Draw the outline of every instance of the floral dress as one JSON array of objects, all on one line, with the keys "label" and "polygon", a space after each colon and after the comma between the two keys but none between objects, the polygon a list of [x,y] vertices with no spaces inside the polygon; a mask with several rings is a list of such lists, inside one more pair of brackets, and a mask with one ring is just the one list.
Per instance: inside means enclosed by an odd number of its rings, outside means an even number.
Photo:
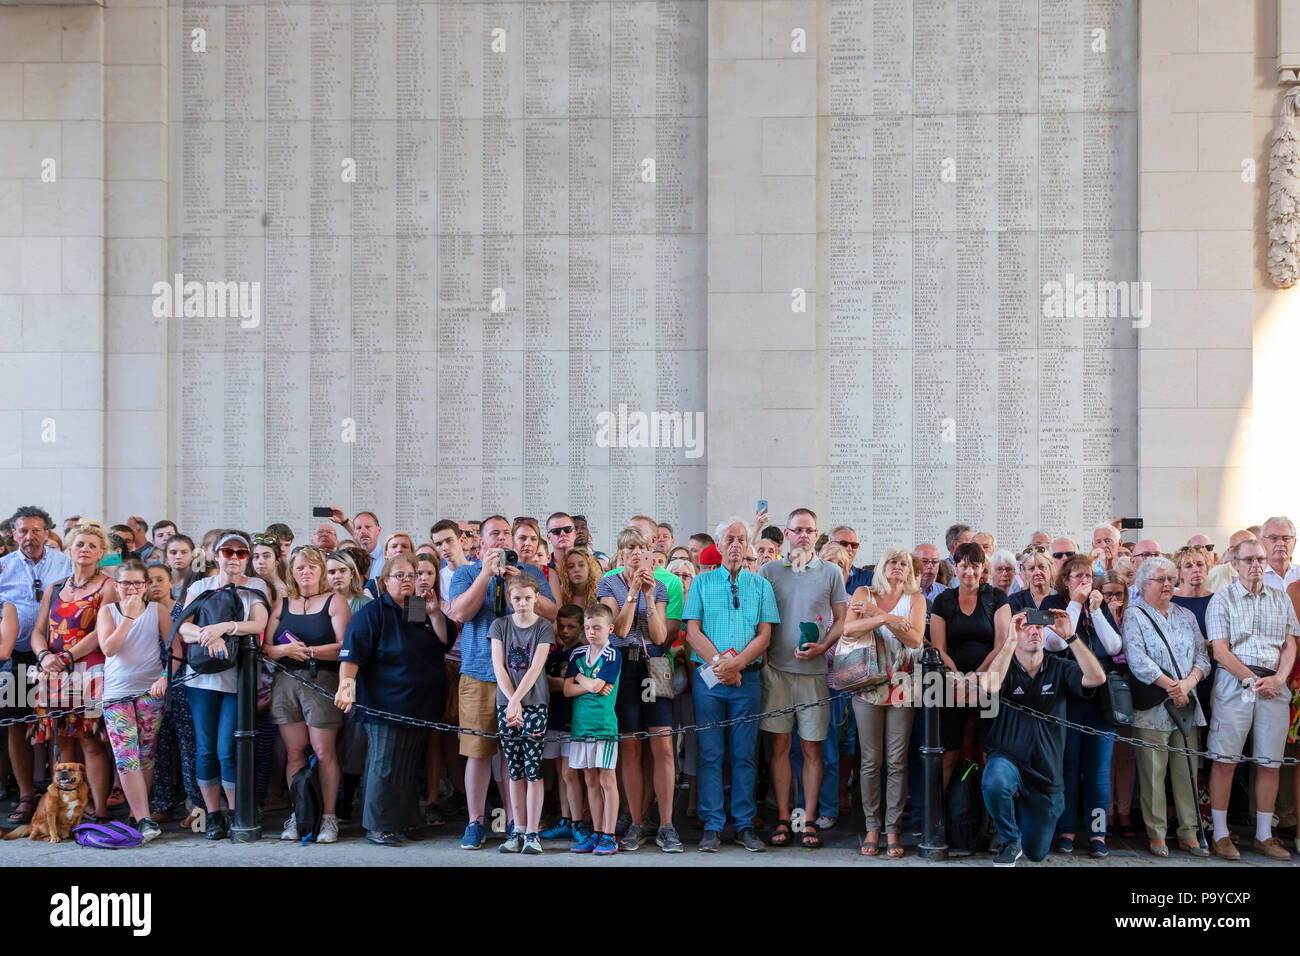
[{"label": "floral dress", "polygon": [[[37,691],[36,716],[42,716],[48,712],[66,710],[102,700],[104,653],[97,649],[75,661],[71,671],[42,675]],[[52,652],[71,651],[79,641],[95,631],[97,617],[107,579],[94,592],[87,596],[67,601],[60,600],[58,593],[52,595],[49,616],[48,647]],[[96,706],[81,713],[48,718],[33,723],[32,741],[39,744],[60,737],[106,740],[101,710]]]}]

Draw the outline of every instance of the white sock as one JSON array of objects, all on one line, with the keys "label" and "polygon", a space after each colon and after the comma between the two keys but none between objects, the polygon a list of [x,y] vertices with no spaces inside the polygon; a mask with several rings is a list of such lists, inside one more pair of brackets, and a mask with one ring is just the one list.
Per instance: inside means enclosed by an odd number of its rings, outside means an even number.
[{"label": "white sock", "polygon": [[1212,809],[1214,836],[1215,841],[1230,836],[1227,821],[1227,810],[1222,810]]},{"label": "white sock", "polygon": [[1256,829],[1256,839],[1261,842],[1265,842],[1272,837],[1272,827],[1273,813],[1271,812],[1257,812]]}]

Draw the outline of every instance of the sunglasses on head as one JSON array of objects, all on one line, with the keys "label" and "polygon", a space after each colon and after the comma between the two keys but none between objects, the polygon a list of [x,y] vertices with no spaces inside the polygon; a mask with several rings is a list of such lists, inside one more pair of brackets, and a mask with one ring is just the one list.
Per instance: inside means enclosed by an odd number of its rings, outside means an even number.
[{"label": "sunglasses on head", "polygon": [[265,534],[255,534],[252,538],[252,544],[256,546],[265,546],[275,548],[279,548],[279,539],[273,535]]},{"label": "sunglasses on head", "polygon": [[319,554],[324,552],[318,546],[307,544],[309,545],[303,545],[296,547],[291,550],[291,557],[301,552],[310,550]]},{"label": "sunglasses on head", "polygon": [[221,547],[218,552],[221,557],[229,559],[233,558],[238,559],[245,559],[249,556],[249,551],[243,548],[227,547]]}]

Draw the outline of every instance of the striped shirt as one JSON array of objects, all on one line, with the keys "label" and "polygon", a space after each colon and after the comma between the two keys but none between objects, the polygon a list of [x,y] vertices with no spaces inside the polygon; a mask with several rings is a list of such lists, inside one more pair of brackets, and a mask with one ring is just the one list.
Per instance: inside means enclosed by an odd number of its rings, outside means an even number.
[{"label": "striped shirt", "polygon": [[1206,611],[1206,625],[1209,641],[1226,640],[1232,652],[1243,664],[1272,669],[1277,669],[1286,635],[1300,636],[1300,626],[1290,599],[1283,592],[1265,585],[1258,595],[1251,594],[1239,577],[1229,586],[1213,594]]},{"label": "striped shirt", "polygon": [[[769,582],[757,574],[740,569],[734,583],[724,566],[700,574],[694,580],[688,592],[683,613],[683,621],[695,620],[701,622],[701,629],[721,655],[730,648],[740,654],[754,638],[758,623],[780,623],[775,595]],[[703,664],[703,659],[693,652],[692,659]]]}]

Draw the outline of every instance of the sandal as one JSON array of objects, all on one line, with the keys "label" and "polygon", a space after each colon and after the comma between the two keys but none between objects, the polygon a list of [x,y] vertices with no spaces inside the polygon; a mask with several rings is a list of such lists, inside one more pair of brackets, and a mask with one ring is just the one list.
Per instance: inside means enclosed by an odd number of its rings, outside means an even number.
[{"label": "sandal", "polygon": [[869,832],[863,840],[860,847],[860,851],[862,855],[871,857],[878,856],[880,851],[878,831],[872,831],[877,833],[875,840],[872,840]]},{"label": "sandal", "polygon": [[110,810],[119,808],[127,803],[125,794],[120,786],[114,786],[111,790],[108,798],[107,805]]},{"label": "sandal", "polygon": [[781,819],[783,820],[777,820],[773,830],[768,839],[769,845],[776,846],[785,846],[789,844],[792,833],[789,820]]},{"label": "sandal", "polygon": [[902,858],[905,854],[905,849],[900,842],[892,842],[887,844],[887,856],[896,859]]},{"label": "sandal", "polygon": [[27,795],[20,798],[8,817],[9,822],[20,825],[30,823],[37,805],[36,795]]},{"label": "sandal", "polygon": [[815,823],[807,823],[801,837],[800,844],[802,848],[809,849],[816,849],[822,847],[822,842],[818,834],[818,829]]}]

